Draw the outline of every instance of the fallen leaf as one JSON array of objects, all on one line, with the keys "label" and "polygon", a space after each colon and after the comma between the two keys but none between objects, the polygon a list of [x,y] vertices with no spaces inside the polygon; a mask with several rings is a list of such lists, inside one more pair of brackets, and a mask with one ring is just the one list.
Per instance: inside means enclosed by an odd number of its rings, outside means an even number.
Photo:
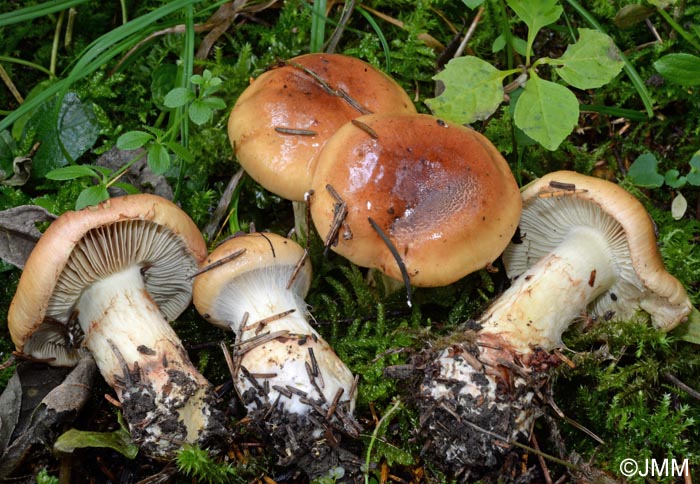
[{"label": "fallen leaf", "polygon": [[41,232],[36,228],[35,224],[55,220],[55,216],[46,210],[38,206],[24,205],[5,210],[0,212],[0,259],[21,269],[23,268],[28,257],[41,236]]}]

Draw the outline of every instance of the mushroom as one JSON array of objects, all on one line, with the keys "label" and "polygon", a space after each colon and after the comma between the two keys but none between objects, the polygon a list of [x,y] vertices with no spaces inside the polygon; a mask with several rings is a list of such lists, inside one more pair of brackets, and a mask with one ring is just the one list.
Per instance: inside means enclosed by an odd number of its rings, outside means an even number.
[{"label": "mushroom", "polygon": [[268,190],[286,199],[301,202],[311,186],[316,154],[330,136],[347,121],[370,112],[415,112],[415,108],[405,91],[392,79],[369,64],[356,58],[339,54],[307,54],[289,60],[259,76],[239,97],[230,115],[228,126],[229,138],[240,163],[250,176]]},{"label": "mushroom", "polygon": [[[652,324],[661,331],[669,331],[685,320],[692,308],[685,290],[679,281],[666,272],[656,243],[653,222],[639,201],[617,184],[571,172],[561,171],[546,175],[524,188],[520,233],[505,251],[503,258],[509,277],[516,277],[512,284],[471,327],[477,330],[464,333],[465,341],[442,349],[430,365],[420,389],[420,399],[426,427],[431,431],[434,454],[446,468],[456,468],[474,478],[500,464],[509,447],[494,444],[494,437],[514,440],[528,435],[537,412],[534,396],[549,374],[547,370],[561,361],[562,355],[549,352],[563,346],[561,337],[572,322],[586,311],[598,320],[629,319],[641,309],[649,314]],[[445,425],[444,418],[450,419],[451,424]]]},{"label": "mushroom", "polygon": [[250,233],[229,238],[212,252],[202,273],[196,277],[193,289],[194,305],[207,321],[220,327],[232,330],[236,336],[232,373],[235,388],[245,404],[252,422],[264,438],[270,439],[281,457],[281,464],[296,463],[314,478],[328,471],[339,450],[330,438],[335,427],[344,427],[347,433],[354,435],[358,431],[352,415],[354,409],[356,384],[353,375],[328,344],[309,323],[309,315],[304,298],[310,287],[312,271],[304,250],[294,241],[272,233]]},{"label": "mushroom", "polygon": [[[168,322],[174,319],[188,306],[191,299],[191,277],[206,254],[206,246],[200,233],[189,217],[174,204],[158,196],[141,194],[115,198],[83,210],[62,214],[44,233],[28,259],[9,310],[8,323],[11,336],[18,350],[33,358],[52,359],[57,364],[75,364],[77,355],[86,349],[92,354],[103,377],[115,391],[134,439],[146,453],[156,458],[170,458],[184,442],[205,445],[221,433],[220,414],[211,406],[214,396],[207,380],[196,371],[180,341]],[[58,349],[53,355],[47,351]]]},{"label": "mushroom", "polygon": [[311,215],[318,233],[334,251],[360,266],[376,268],[395,280],[409,279],[414,286],[440,286],[450,284],[470,273],[486,267],[499,256],[516,230],[521,207],[519,190],[506,161],[486,138],[470,128],[451,124],[426,114],[375,114],[360,117],[345,125],[332,136],[319,154],[312,187]]}]

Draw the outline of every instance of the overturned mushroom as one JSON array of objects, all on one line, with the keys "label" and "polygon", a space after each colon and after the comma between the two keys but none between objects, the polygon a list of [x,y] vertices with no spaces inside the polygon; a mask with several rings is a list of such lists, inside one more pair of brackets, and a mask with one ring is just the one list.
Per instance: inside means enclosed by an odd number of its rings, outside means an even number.
[{"label": "overturned mushroom", "polygon": [[44,233],[27,261],[8,315],[9,330],[17,349],[30,357],[60,364],[74,364],[83,347],[90,351],[107,383],[115,390],[134,439],[146,453],[157,458],[170,458],[183,443],[209,444],[221,431],[220,415],[212,406],[214,396],[207,380],[196,371],[168,321],[175,319],[191,301],[191,277],[206,254],[206,247],[200,233],[189,217],[171,202],[153,195],[131,195],[112,199],[84,210],[62,214]]},{"label": "overturned mushroom", "polygon": [[631,318],[640,310],[646,311],[655,327],[667,332],[684,320],[692,309],[683,285],[665,270],[656,243],[652,221],[640,202],[616,184],[571,172],[555,172],[535,181],[524,190],[520,237],[509,245],[503,257],[510,276],[518,276],[511,285],[474,324],[474,330],[465,334],[465,342],[444,348],[428,367],[420,392],[423,420],[431,436],[431,451],[446,468],[456,470],[466,477],[480,476],[501,464],[511,448],[494,438],[494,434],[513,440],[528,435],[537,411],[533,398],[537,389],[546,379],[549,366],[559,363],[559,358],[547,352],[562,346],[561,335],[583,311],[603,320]]},{"label": "overturned mushroom", "polygon": [[347,457],[338,447],[338,428],[352,435],[358,432],[352,414],[355,402],[355,379],[350,371],[321,336],[311,327],[304,297],[308,291],[311,280],[311,268],[303,249],[293,241],[271,233],[251,233],[229,239],[212,252],[202,273],[196,277],[193,292],[194,305],[206,320],[218,326],[232,330],[237,338],[234,349],[233,370],[234,385],[247,408],[253,424],[264,438],[271,440],[279,455],[282,465],[296,463],[313,478],[325,473]]},{"label": "overturned mushroom", "polygon": [[436,286],[447,285],[472,272],[484,268],[499,256],[515,232],[521,208],[521,200],[517,185],[505,160],[487,139],[472,129],[447,123],[432,116],[420,114],[374,114],[360,117],[342,127],[329,140],[319,155],[313,182],[314,194],[311,201],[311,213],[316,230],[333,250],[360,266],[377,268],[397,281],[407,277],[414,286]]}]

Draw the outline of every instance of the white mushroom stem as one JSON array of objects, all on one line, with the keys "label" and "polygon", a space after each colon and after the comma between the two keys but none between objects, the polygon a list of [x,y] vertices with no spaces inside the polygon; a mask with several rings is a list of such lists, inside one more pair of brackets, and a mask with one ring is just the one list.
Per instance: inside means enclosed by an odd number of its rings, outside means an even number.
[{"label": "white mushroom stem", "polygon": [[[510,439],[517,439],[518,435],[528,433],[535,415],[531,403],[533,392],[529,387],[532,383],[522,375],[532,372],[530,365],[535,358],[534,348],[549,351],[561,345],[561,336],[571,323],[593,300],[612,286],[618,277],[616,267],[603,235],[593,228],[577,227],[550,253],[542,258],[518,278],[492,305],[478,321],[482,328],[477,334],[475,345],[453,346],[442,351],[434,363],[436,373],[422,384],[421,393],[430,401],[446,401],[464,409],[460,416],[470,421],[480,421],[486,415],[512,415],[510,425],[501,429]],[[465,452],[462,441],[449,442],[449,437],[444,438],[448,455],[463,456]],[[521,373],[510,373],[509,366],[521,366]],[[505,383],[509,388],[508,393],[498,391]],[[509,372],[510,377],[504,379],[504,375],[499,368]]]},{"label": "white mushroom stem", "polygon": [[481,333],[499,335],[504,340],[510,343],[516,352],[525,353],[535,346],[549,351],[561,345],[561,337],[568,327],[586,308],[593,300],[613,286],[618,276],[618,271],[604,237],[595,229],[587,227],[578,227],[571,230],[568,236],[551,252],[539,260],[529,269],[518,277],[509,288],[495,301],[478,321],[483,326]]},{"label": "white mushroom stem", "polygon": [[[166,454],[174,443],[166,441],[165,437],[179,439],[192,443],[197,442],[200,433],[206,428],[210,414],[206,401],[210,386],[206,379],[197,372],[190,361],[179,339],[147,292],[139,266],[133,266],[92,284],[83,293],[77,305],[79,323],[85,335],[84,343],[93,355],[102,375],[110,386],[114,388],[123,406],[136,405],[132,410],[138,414],[147,411],[143,421],[129,421],[133,431],[135,426],[145,425],[145,431]],[[136,401],[127,401],[134,392],[154,396],[154,405]],[[167,419],[171,428],[159,428]],[[174,417],[178,428],[172,430]],[[130,374],[125,374],[124,362]]]},{"label": "white mushroom stem", "polygon": [[306,304],[300,296],[285,287],[288,278],[273,269],[262,269],[245,274],[227,288],[216,311],[220,318],[230,323],[230,327],[239,339],[236,344],[240,367],[235,377],[236,388],[243,397],[249,411],[256,409],[260,403],[268,402],[274,404],[277,400],[281,407],[291,413],[306,415],[312,410],[307,400],[313,400],[324,408],[328,408],[335,402],[345,403],[347,413],[354,410],[354,376],[330,346],[309,324]]}]

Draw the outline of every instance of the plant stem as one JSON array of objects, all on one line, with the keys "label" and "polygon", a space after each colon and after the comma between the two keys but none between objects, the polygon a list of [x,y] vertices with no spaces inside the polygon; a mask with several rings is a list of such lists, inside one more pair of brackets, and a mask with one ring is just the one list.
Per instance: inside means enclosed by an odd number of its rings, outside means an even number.
[{"label": "plant stem", "polygon": [[689,43],[694,47],[696,51],[700,52],[700,43],[696,40],[684,29],[674,20],[670,14],[659,7],[658,12],[671,27]]},{"label": "plant stem", "polygon": [[58,48],[59,44],[60,34],[62,28],[63,22],[65,15],[65,10],[60,12],[58,20],[56,24],[52,46],[50,62],[50,67],[49,69],[53,76],[55,75],[56,69]]},{"label": "plant stem", "polygon": [[375,442],[377,441],[379,432],[382,427],[387,420],[400,408],[401,402],[400,398],[396,398],[394,403],[382,417],[376,425],[371,437],[366,454],[365,463],[365,484],[369,484],[369,470],[372,450]]}]

